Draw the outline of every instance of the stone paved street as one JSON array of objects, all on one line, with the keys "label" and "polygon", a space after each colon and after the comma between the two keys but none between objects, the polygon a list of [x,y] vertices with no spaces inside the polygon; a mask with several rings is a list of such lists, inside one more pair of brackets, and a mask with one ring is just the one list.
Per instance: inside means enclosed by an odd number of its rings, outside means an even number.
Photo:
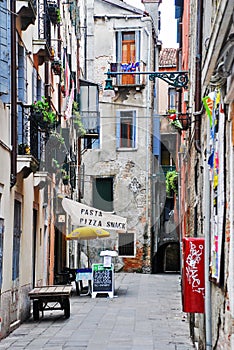
[{"label": "stone paved street", "polygon": [[176,274],[166,274],[156,275],[116,273],[115,278],[115,297],[112,299],[105,296],[94,298],[87,296],[76,296],[75,290],[71,298],[71,315],[70,319],[64,319],[62,310],[45,312],[44,317],[35,323],[32,317],[7,337],[0,342],[0,349],[30,349],[34,350],[41,349],[50,350],[54,349],[85,350],[155,350],[192,350],[193,346],[189,336],[189,328],[185,313],[181,310],[180,276]]}]

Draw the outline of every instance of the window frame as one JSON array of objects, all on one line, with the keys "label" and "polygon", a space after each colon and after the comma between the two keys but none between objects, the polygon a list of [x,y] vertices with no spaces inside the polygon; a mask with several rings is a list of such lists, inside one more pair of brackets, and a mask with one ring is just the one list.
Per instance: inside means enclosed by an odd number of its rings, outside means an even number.
[{"label": "window frame", "polygon": [[[128,232],[119,232],[118,235],[118,256],[125,258],[131,258],[136,257],[136,236],[135,232],[131,232],[132,231]],[[132,246],[133,254],[129,255],[125,254],[121,254],[120,245],[120,239],[121,235],[124,236],[128,235],[132,235],[133,240],[132,238],[131,244],[134,246]]]},{"label": "window frame", "polygon": [[[93,179],[93,183],[92,196],[93,206],[98,209],[109,212],[113,212],[114,208],[114,177],[112,176],[109,176],[105,177],[94,177]],[[101,196],[97,189],[97,183],[98,181],[103,182],[103,183],[109,181],[111,185],[111,193],[109,193],[109,195],[111,199],[112,200],[107,202],[110,203],[110,207],[108,208],[101,205],[100,208],[97,204],[98,196],[99,195],[102,200],[105,201],[105,198],[101,197]],[[105,185],[108,186],[108,185],[109,184]],[[106,188],[107,190],[107,187]]]},{"label": "window frame", "polygon": [[[120,29],[116,30],[116,61],[118,64],[125,63],[130,63],[141,62],[141,32],[139,29],[135,28],[130,28],[126,30],[126,28],[122,29]],[[123,52],[123,43],[132,42],[132,40],[123,40],[124,35],[127,35],[128,33],[130,34],[134,33],[135,58],[135,62],[122,62]],[[132,82],[132,75],[127,76],[126,74],[125,76],[120,75],[116,77],[117,83],[117,85],[139,85],[140,83],[140,75],[135,75],[134,80],[134,82]],[[130,82],[127,81],[129,80],[125,77],[129,77]]]},{"label": "window frame", "polygon": [[[117,150],[123,151],[126,150],[136,150],[137,148],[137,110],[131,109],[127,109],[129,110],[117,110],[116,113],[116,144]],[[122,144],[121,140],[123,139],[121,136],[121,125],[126,125],[126,123],[121,124],[121,121],[125,119],[126,120],[130,118],[132,118],[132,130],[131,134],[132,138],[133,139],[129,138],[130,143],[131,141],[131,145],[130,147],[126,146],[122,146]],[[127,115],[132,112],[132,116]]]}]

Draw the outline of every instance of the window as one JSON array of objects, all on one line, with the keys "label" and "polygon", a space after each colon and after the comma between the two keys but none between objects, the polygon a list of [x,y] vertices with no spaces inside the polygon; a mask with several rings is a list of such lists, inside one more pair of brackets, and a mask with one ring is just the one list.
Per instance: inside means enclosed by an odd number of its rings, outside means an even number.
[{"label": "window", "polygon": [[117,148],[136,148],[136,111],[120,111],[118,112],[117,113]]},{"label": "window", "polygon": [[119,256],[135,256],[135,238],[134,233],[119,233],[119,239],[118,248]]},{"label": "window", "polygon": [[113,211],[113,180],[112,176],[107,178],[95,178],[93,184],[93,206],[98,209],[105,211]]},{"label": "window", "polygon": [[[122,65],[131,64],[135,65],[138,62],[140,62],[140,31],[121,31],[116,33],[116,59],[117,63],[124,64]],[[138,75],[134,76],[133,74],[129,75],[125,74],[118,77],[118,83],[124,85],[134,84],[138,84],[140,80],[140,76]]]},{"label": "window", "polygon": [[162,143],[161,146],[161,165],[167,165],[167,166],[171,165],[171,158],[170,153],[167,147]]},{"label": "window", "polygon": [[175,88],[173,88],[169,87],[168,92],[168,110],[176,110],[176,92]]},{"label": "window", "polygon": [[3,242],[4,226],[4,220],[0,218],[0,288],[2,288],[2,271],[3,255]]},{"label": "window", "polygon": [[17,279],[19,276],[19,267],[20,247],[21,227],[21,204],[19,201],[15,200],[14,211],[14,227],[13,246],[13,258],[12,275],[12,279],[13,281]]},{"label": "window", "polygon": [[[0,94],[2,99],[4,99],[4,102],[8,101],[9,96],[10,84],[9,71],[10,73],[10,53],[9,55],[10,49],[9,47],[10,43],[10,38],[9,34],[10,22],[9,24],[10,19],[10,15],[8,11],[7,10],[7,2],[5,1],[1,4],[0,9],[0,63],[1,67],[0,72]],[[4,98],[5,97],[1,95],[9,95]]]},{"label": "window", "polygon": [[89,137],[86,135],[83,139],[83,149],[98,149],[99,147],[99,138],[96,138],[91,136]]},{"label": "window", "polygon": [[84,149],[95,149],[100,147],[99,133],[100,129],[100,117],[98,107],[99,109],[99,103],[98,86],[87,81],[80,79],[80,94],[79,98],[80,106],[80,113],[82,125],[86,133],[83,137],[83,141],[84,141],[82,145]]}]

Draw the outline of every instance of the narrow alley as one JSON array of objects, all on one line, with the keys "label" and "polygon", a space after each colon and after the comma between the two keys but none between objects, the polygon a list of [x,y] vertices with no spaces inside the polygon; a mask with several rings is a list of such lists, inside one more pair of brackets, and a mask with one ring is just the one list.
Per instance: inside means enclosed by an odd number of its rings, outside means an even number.
[{"label": "narrow alley", "polygon": [[103,350],[192,350],[193,346],[189,336],[189,328],[186,314],[182,312],[180,288],[180,276],[176,274],[158,274],[116,273],[115,278],[115,298],[80,296],[76,296],[75,289],[71,299],[71,317],[65,320],[62,311],[53,311],[45,312],[38,322],[34,321],[32,317],[7,337],[0,342],[0,349],[36,349]]}]

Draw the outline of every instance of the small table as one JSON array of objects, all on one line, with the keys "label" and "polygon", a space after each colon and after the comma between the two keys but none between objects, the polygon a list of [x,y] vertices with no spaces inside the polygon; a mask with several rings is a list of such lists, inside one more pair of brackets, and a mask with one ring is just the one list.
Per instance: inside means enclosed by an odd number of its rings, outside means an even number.
[{"label": "small table", "polygon": [[[77,294],[81,296],[85,296],[90,295],[91,297],[91,289],[92,273],[92,269],[90,268],[82,268],[76,270],[76,280]],[[87,281],[88,284],[88,288],[86,293],[82,293],[83,287],[83,282],[86,281]],[[80,284],[80,288],[79,289],[78,283]]]}]

